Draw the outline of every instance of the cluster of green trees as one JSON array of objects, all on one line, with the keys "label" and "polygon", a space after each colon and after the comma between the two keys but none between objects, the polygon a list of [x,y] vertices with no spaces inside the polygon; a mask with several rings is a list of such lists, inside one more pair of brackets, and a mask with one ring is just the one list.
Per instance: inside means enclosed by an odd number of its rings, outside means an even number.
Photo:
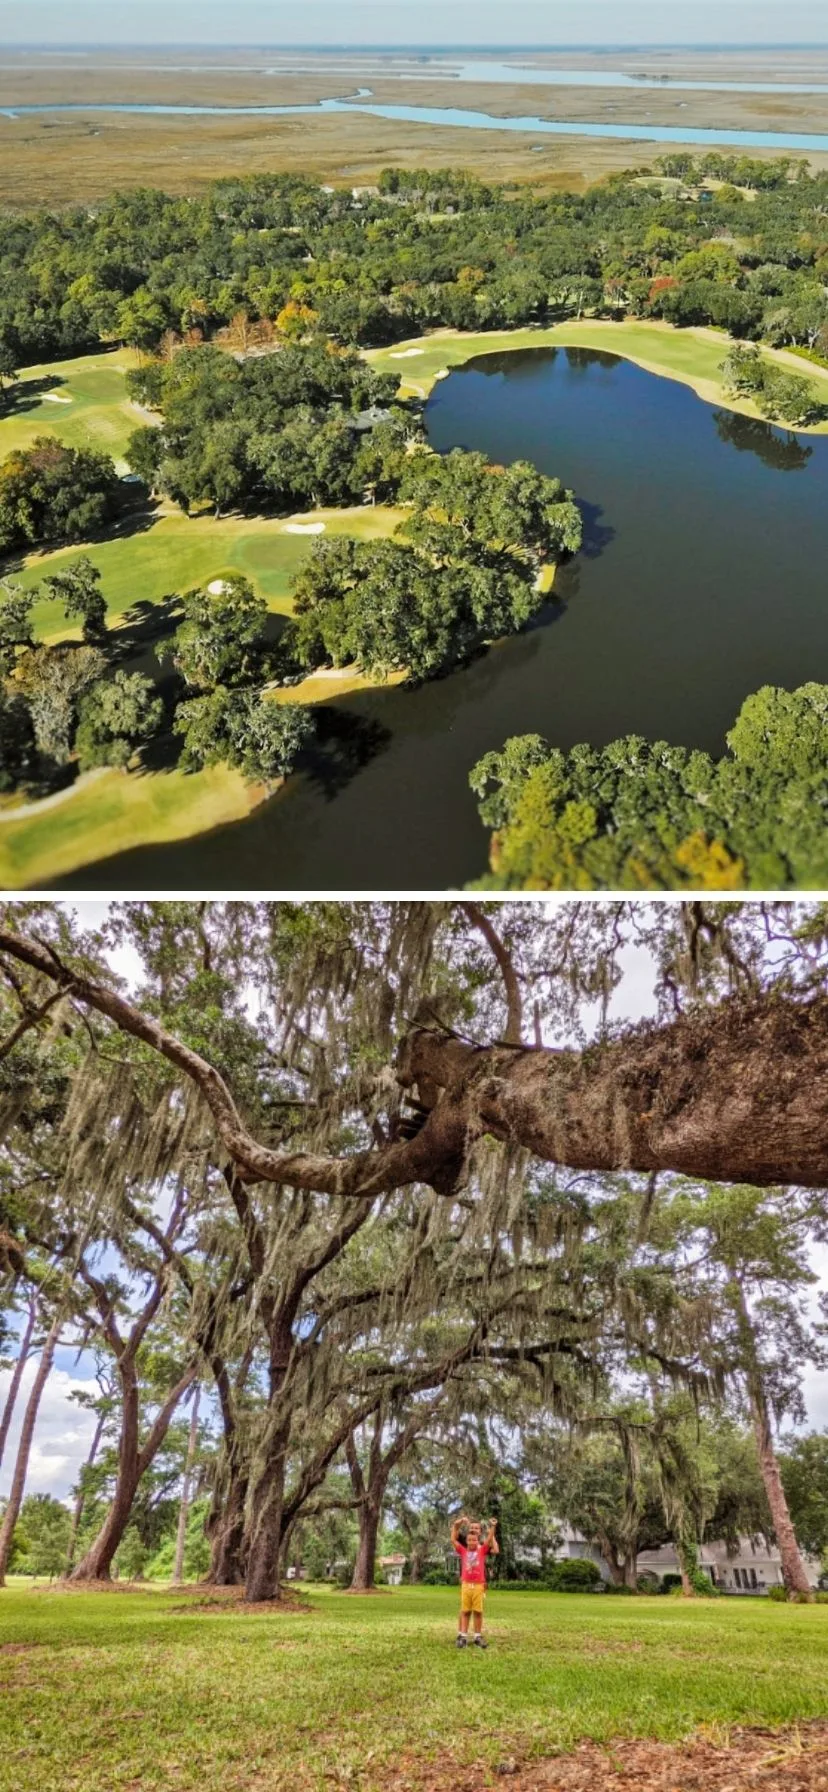
[{"label": "cluster of green trees", "polygon": [[723,385],[726,393],[753,399],[762,415],[772,421],[784,420],[795,427],[805,427],[821,420],[828,414],[828,406],[820,403],[806,379],[783,370],[764,359],[755,345],[735,345],[722,364]]},{"label": "cluster of green trees", "polygon": [[416,677],[427,678],[476,651],[486,641],[518,631],[542,605],[541,568],[581,546],[582,520],[572,493],[525,461],[506,469],[492,466],[483,455],[456,450],[442,458],[423,450],[406,457],[398,498],[410,508],[395,541],[360,543],[344,538],[320,541],[299,573],[294,589],[295,652],[303,665],[356,663],[363,671],[380,675],[403,667]]},{"label": "cluster of green trees", "polygon": [[490,887],[512,889],[693,888],[726,890],[823,886],[828,878],[825,819],[828,802],[828,687],[811,683],[791,692],[768,686],[747,698],[727,739],[728,751],[718,762],[705,753],[629,735],[599,750],[583,745],[564,753],[535,735],[515,737],[480,760],[469,777],[485,824],[493,830]]},{"label": "cluster of green trees", "polygon": [[[81,557],[28,590],[10,579],[0,581],[0,791],[10,792],[22,787],[36,795],[65,782],[76,766],[82,770],[105,764],[126,766],[160,727],[164,707],[148,677],[112,668],[106,625],[106,606],[100,587],[100,574],[86,557]],[[50,645],[35,640],[32,615],[38,602],[58,600],[68,621],[81,624],[82,639]]]},{"label": "cluster of green trees", "polygon": [[[828,177],[786,160],[772,163],[740,158],[671,156],[658,166],[681,177],[683,188],[625,173],[580,194],[489,186],[457,171],[387,171],[374,194],[326,190],[299,176],[262,176],[217,182],[204,196],[174,199],[154,190],[116,194],[95,207],[5,214],[1,219],[0,367],[7,376],[17,367],[88,350],[102,341],[124,341],[154,352],[166,337],[207,341],[224,328],[243,347],[260,320],[289,334],[310,325],[344,343],[382,344],[440,325],[469,329],[508,327],[598,311],[607,315],[662,316],[679,323],[715,323],[741,335],[794,344],[824,354],[828,348],[825,238],[819,225],[828,192]],[[702,201],[697,184],[708,173],[725,183]]]},{"label": "cluster of green trees", "polygon": [[[0,1582],[13,1557],[90,1582],[121,1572],[193,1572],[271,1600],[292,1564],[317,1573],[347,1561],[357,1589],[373,1585],[378,1548],[396,1532],[418,1579],[443,1550],[449,1513],[473,1505],[500,1518],[505,1577],[520,1578],[532,1553],[548,1563],[559,1522],[573,1523],[600,1552],[614,1584],[633,1587],[639,1549],[672,1537],[686,1591],[708,1590],[697,1560],[705,1536],[774,1535],[790,1594],[811,1596],[800,1547],[825,1549],[825,1437],[799,1438],[780,1462],[778,1428],[802,1423],[802,1373],[826,1362],[824,1330],[811,1311],[813,1245],[825,1230],[826,905],[510,905],[508,912],[465,901],[442,904],[120,903],[96,930],[58,904],[7,904],[0,920],[0,1340],[11,1376],[0,1424],[0,1454],[18,1406],[22,1418],[0,1531]],[[40,1401],[59,1347],[75,1344],[93,1360],[83,1400],[95,1420],[69,1526],[23,1502]],[[643,1029],[608,1020],[633,940],[649,957],[659,1018]]]},{"label": "cluster of green trees", "polygon": [[[78,772],[105,765],[124,768],[140,764],[150,742],[171,733],[182,738],[181,763],[191,771],[221,761],[242,770],[246,777],[272,785],[289,771],[313,730],[309,712],[299,704],[280,704],[265,697],[264,686],[294,658],[270,636],[268,607],[244,579],[226,581],[221,592],[194,591],[180,599],[180,621],[167,647],[176,671],[163,690],[144,674],[123,669],[119,641],[108,631],[99,570],[82,556],[28,590],[12,579],[0,582],[0,789],[40,795],[69,781]],[[82,639],[50,645],[34,639],[33,616],[38,602],[59,600],[68,621],[82,624]]]},{"label": "cluster of green trees", "polygon": [[[215,346],[183,350],[168,362],[154,361],[126,376],[131,394],[162,413],[162,428],[146,427],[133,434],[126,454],[132,468],[152,490],[165,492],[186,511],[209,502],[217,510],[293,510],[363,501],[366,491],[385,496],[399,481],[407,440],[417,432],[417,420],[392,405],[398,383],[395,377],[376,373],[355,353],[320,338],[305,344],[286,344],[279,354],[239,361]],[[384,425],[376,441],[374,423]]]},{"label": "cluster of green trees", "polygon": [[111,458],[95,451],[68,447],[51,436],[41,436],[27,449],[14,451],[0,465],[0,557],[54,541],[79,542],[103,532],[123,508],[123,487]]}]

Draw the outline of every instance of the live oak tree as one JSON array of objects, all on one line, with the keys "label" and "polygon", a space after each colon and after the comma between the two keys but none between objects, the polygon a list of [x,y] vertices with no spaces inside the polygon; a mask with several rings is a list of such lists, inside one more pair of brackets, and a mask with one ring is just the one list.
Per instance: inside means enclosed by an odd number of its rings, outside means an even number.
[{"label": "live oak tree", "polygon": [[[106,934],[81,936],[73,919],[48,905],[7,904],[0,948],[7,1014],[8,1135],[15,1153],[30,1153],[31,1120],[98,1238],[133,1206],[175,1302],[181,1339],[217,1388],[223,1438],[212,1536],[229,1578],[245,1577],[248,1598],[275,1597],[289,1536],[355,1427],[419,1373],[424,1394],[449,1356],[482,1377],[533,1378],[554,1411],[582,1410],[582,1389],[627,1360],[679,1381],[704,1371],[680,1289],[665,1307],[652,1299],[629,1241],[630,1195],[594,1202],[594,1177],[677,1171],[696,1179],[825,1189],[828,1070],[825,1005],[825,916],[819,905],[724,908],[698,902],[657,912],[635,903],[540,914],[525,904],[495,916],[473,901],[390,905],[128,904],[114,908]],[[659,1009],[649,1022],[613,1028],[606,1018],[631,940],[651,954]],[[165,1235],[160,1189],[187,1187],[194,1250]],[[441,1320],[452,1328],[419,1359],[403,1348],[441,1287]],[[135,995],[126,995],[110,969],[108,947],[129,941],[141,966]]]}]

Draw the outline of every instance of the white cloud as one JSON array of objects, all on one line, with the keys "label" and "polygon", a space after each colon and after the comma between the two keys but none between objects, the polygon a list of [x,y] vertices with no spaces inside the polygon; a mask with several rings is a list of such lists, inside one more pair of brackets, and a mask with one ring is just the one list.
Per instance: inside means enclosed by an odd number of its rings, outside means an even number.
[{"label": "white cloud", "polygon": [[[95,1425],[94,1415],[80,1407],[70,1397],[73,1391],[90,1388],[90,1382],[79,1375],[60,1368],[54,1368],[43,1391],[29,1464],[26,1488],[27,1493],[49,1493],[60,1499],[67,1498],[89,1450]],[[34,1358],[26,1366],[0,1474],[0,1491],[7,1495],[17,1451],[22,1420],[38,1363]],[[0,1375],[0,1406],[5,1400],[11,1375],[4,1373]]]}]

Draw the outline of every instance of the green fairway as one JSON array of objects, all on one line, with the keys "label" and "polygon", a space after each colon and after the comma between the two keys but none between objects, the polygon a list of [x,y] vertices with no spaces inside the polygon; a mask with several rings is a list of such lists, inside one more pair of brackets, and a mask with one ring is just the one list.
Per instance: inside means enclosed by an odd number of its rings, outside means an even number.
[{"label": "green fairway", "polygon": [[54,880],[90,862],[129,848],[182,839],[246,817],[261,795],[260,787],[246,784],[240,773],[221,764],[188,775],[178,770],[140,775],[110,768],[88,775],[60,797],[24,808],[17,820],[15,805],[0,806],[0,889],[49,888]]},{"label": "green fairway", "polygon": [[700,1727],[747,1723],[779,1725],[824,1714],[828,1661],[828,1610],[735,1599],[719,1602],[490,1593],[488,1605],[490,1652],[454,1650],[456,1590],[408,1589],[357,1599],[325,1589],[311,1590],[309,1613],[194,1604],[179,1592],[67,1593],[13,1588],[0,1595],[0,1648],[6,1685],[0,1785],[4,1792],[154,1792],[238,1792],[345,1785],[379,1789],[405,1759],[497,1763],[507,1752],[522,1758],[570,1748],[581,1738],[651,1737],[678,1740]]},{"label": "green fairway", "polygon": [[[392,534],[403,513],[386,506],[317,511],[303,518],[253,519],[235,516],[216,521],[212,516],[187,517],[177,512],[147,518],[147,527],[103,541],[29,557],[21,573],[13,575],[28,588],[84,552],[100,570],[111,624],[137,603],[157,603],[168,596],[234,576],[247,577],[274,611],[289,613],[291,586],[299,566],[321,533],[348,534],[367,539]],[[36,605],[33,620],[38,637],[52,641],[70,634],[60,604],[49,602]],[[295,534],[293,528],[325,525],[317,534]]]},{"label": "green fairway", "polygon": [[[402,396],[427,396],[442,373],[477,356],[544,347],[589,347],[610,351],[631,360],[650,371],[690,384],[704,400],[755,418],[760,414],[751,401],[737,402],[723,394],[719,369],[732,339],[709,328],[680,329],[658,322],[626,321],[620,324],[594,318],[546,327],[475,333],[440,331],[367,354],[367,358],[378,370],[399,374]],[[775,364],[805,376],[823,402],[828,402],[828,370],[813,368],[793,355],[764,349],[763,354]],[[828,433],[827,422],[808,433]]]},{"label": "green fairway", "polygon": [[123,379],[127,370],[139,364],[140,357],[135,350],[123,349],[22,369],[16,386],[8,390],[6,407],[0,407],[0,461],[15,449],[27,448],[38,435],[51,434],[73,447],[90,447],[109,454],[118,462],[122,460],[129,436],[145,421],[142,411],[128,400]]}]

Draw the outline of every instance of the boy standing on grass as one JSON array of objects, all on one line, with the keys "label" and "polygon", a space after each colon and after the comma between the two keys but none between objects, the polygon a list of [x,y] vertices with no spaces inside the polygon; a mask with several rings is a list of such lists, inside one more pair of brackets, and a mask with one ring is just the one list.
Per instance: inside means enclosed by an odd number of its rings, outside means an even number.
[{"label": "boy standing on grass", "polygon": [[[474,1617],[474,1645],[484,1649],[488,1646],[482,1635],[483,1612],[486,1581],[486,1558],[488,1554],[499,1555],[499,1547],[496,1536],[496,1520],[489,1520],[485,1538],[481,1538],[481,1528],[478,1522],[467,1519],[462,1512],[454,1521],[451,1531],[452,1546],[461,1559],[461,1602],[457,1648],[467,1647],[470,1615]],[[465,1525],[466,1535],[465,1545],[459,1541],[460,1533]]]}]

